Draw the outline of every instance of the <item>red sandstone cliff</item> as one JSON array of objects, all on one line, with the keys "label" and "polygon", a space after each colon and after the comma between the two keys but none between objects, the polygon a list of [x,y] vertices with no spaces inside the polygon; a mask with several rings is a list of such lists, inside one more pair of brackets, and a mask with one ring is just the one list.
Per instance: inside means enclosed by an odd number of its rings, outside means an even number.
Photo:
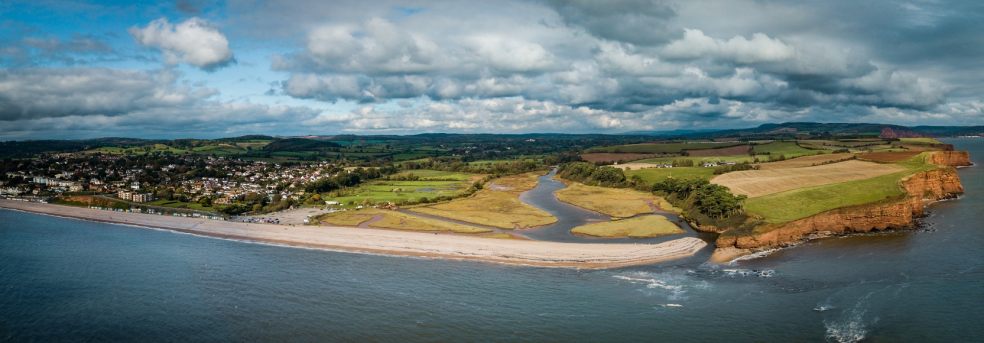
[{"label": "red sandstone cliff", "polygon": [[929,153],[928,160],[927,162],[938,165],[958,167],[961,166],[969,166],[973,163],[970,162],[969,153],[965,151],[934,151]]},{"label": "red sandstone cliff", "polygon": [[931,162],[944,166],[938,169],[914,174],[901,181],[901,185],[906,191],[907,195],[900,199],[836,209],[798,220],[781,224],[767,224],[756,228],[751,232],[740,232],[736,229],[724,233],[717,239],[716,244],[721,254],[732,257],[741,253],[735,252],[736,248],[746,252],[789,245],[811,238],[850,233],[858,233],[889,229],[903,228],[912,225],[914,219],[924,215],[926,204],[932,202],[952,197],[963,192],[963,188],[956,170],[950,165],[969,165],[967,152],[934,152],[931,156]]}]

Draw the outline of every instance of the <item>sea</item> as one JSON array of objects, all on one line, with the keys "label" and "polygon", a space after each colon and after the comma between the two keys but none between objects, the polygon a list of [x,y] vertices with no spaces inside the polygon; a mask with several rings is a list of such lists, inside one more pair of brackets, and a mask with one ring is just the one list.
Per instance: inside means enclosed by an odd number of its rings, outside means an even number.
[{"label": "sea", "polygon": [[187,234],[0,210],[0,341],[20,342],[105,341],[148,342],[258,341],[454,342],[459,341],[609,342],[626,341],[697,342],[984,342],[984,155],[984,139],[958,138],[945,140],[970,153],[978,166],[959,170],[967,194],[958,199],[936,203],[917,229],[825,239],[721,265],[706,264],[707,250],[688,260],[610,270],[577,270],[509,266],[487,263],[367,255],[302,249],[202,237]]}]

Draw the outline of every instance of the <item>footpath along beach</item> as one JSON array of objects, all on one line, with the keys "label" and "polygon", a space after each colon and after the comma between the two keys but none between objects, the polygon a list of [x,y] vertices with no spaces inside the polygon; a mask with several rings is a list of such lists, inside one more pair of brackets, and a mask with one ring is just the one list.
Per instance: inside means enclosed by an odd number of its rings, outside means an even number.
[{"label": "footpath along beach", "polygon": [[518,265],[569,268],[600,269],[662,262],[691,256],[708,244],[702,240],[691,236],[656,244],[564,243],[543,241],[511,240],[403,231],[320,226],[296,226],[244,223],[192,218],[110,211],[4,199],[0,199],[0,208],[87,220],[148,227],[221,238],[327,250],[402,256],[472,260]]}]

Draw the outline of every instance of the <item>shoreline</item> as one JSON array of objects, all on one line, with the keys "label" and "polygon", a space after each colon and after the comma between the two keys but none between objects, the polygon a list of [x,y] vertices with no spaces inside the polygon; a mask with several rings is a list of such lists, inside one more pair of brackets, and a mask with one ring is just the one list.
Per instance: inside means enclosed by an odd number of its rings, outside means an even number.
[{"label": "shoreline", "polygon": [[561,268],[592,269],[604,269],[663,262],[692,256],[708,244],[692,236],[656,244],[621,244],[565,243],[527,240],[508,240],[427,233],[325,226],[296,226],[220,221],[204,219],[108,211],[60,205],[0,199],[0,208],[46,215],[114,224],[128,225],[239,241],[342,252],[425,258],[480,261],[512,265]]}]

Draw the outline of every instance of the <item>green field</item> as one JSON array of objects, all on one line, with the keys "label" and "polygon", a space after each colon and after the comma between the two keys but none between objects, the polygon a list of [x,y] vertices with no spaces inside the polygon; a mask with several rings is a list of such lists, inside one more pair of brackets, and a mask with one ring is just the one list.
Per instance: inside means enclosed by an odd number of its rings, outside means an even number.
[{"label": "green field", "polygon": [[837,208],[866,204],[899,197],[905,194],[899,182],[902,178],[917,172],[935,169],[935,165],[925,163],[925,156],[922,154],[898,163],[908,170],[867,179],[799,189],[748,199],[745,203],[745,208],[747,213],[763,218],[768,223],[783,223],[807,217]]},{"label": "green field", "polygon": [[813,150],[800,147],[796,142],[780,141],[753,146],[753,153],[756,155],[768,155],[774,160],[780,156],[783,156],[788,159],[789,158],[812,155],[823,153],[823,150]]},{"label": "green field", "polygon": [[688,178],[692,178],[709,179],[713,177],[714,168],[692,167],[675,167],[673,168],[652,168],[632,170],[628,170],[624,171],[626,177],[630,177],[637,175],[648,183],[652,183],[661,181],[671,177],[679,179]]},{"label": "green field", "polygon": [[904,143],[917,144],[927,144],[931,145],[936,144],[945,144],[941,142],[934,138],[927,137],[923,137],[921,138],[900,138],[900,141]]},{"label": "green field", "polygon": [[[654,164],[671,163],[676,160],[692,160],[697,164],[705,162],[733,162],[737,163],[746,162],[750,163],[754,162],[755,157],[747,155],[733,155],[729,156],[705,156],[701,157],[693,156],[682,156],[660,157],[634,161],[631,163],[649,163]],[[758,156],[759,161],[767,161],[769,157],[763,156]]]},{"label": "green field", "polygon": [[586,151],[588,153],[597,153],[601,152],[616,153],[680,153],[684,150],[694,150],[716,148],[734,146],[742,143],[730,142],[677,142],[675,143],[648,143],[621,145],[602,147],[591,148]]},{"label": "green field", "polygon": [[446,181],[464,181],[481,179],[480,178],[485,175],[476,174],[453,172],[433,170],[409,170],[395,174],[389,177],[394,179],[403,178],[412,175],[417,177],[421,181],[433,181],[437,180]]},{"label": "green field", "polygon": [[415,202],[425,198],[429,199],[441,196],[452,197],[460,195],[466,191],[472,184],[468,180],[460,181],[402,181],[376,180],[351,189],[345,190],[337,196],[322,196],[323,200],[337,201],[347,207],[364,204],[373,204],[391,202],[398,204],[405,202]]}]

